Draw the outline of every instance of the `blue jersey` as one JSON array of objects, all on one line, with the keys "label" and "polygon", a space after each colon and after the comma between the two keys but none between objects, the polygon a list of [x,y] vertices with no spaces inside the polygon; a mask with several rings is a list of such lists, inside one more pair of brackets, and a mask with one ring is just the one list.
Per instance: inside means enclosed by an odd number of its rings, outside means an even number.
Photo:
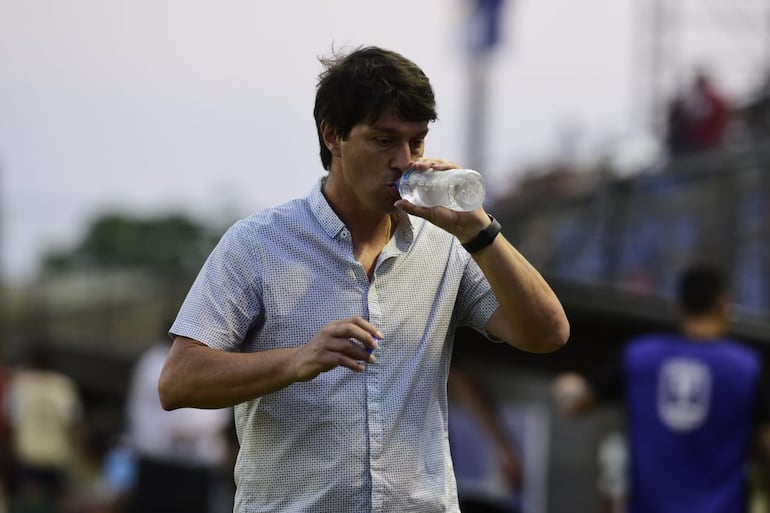
[{"label": "blue jersey", "polygon": [[622,369],[631,456],[631,513],[745,513],[747,509],[746,461],[753,429],[762,366],[760,357],[753,349],[730,340],[712,341],[695,341],[676,335],[649,335],[630,341],[623,352]]}]

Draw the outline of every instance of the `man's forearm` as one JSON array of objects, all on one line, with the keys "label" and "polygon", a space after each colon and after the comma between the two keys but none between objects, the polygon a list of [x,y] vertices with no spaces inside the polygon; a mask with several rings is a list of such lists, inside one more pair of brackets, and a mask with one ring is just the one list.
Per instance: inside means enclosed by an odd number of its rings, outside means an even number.
[{"label": "man's forearm", "polygon": [[196,341],[177,336],[165,365],[159,381],[159,394],[163,407],[168,410],[185,407],[204,408],[219,408],[232,406],[281,389],[296,381],[292,373],[292,360],[295,349],[283,349],[254,353],[230,353],[210,348]]},{"label": "man's forearm", "polygon": [[557,349],[565,344],[569,336],[569,324],[562,306],[555,294],[539,272],[500,234],[495,239],[492,244],[472,254],[489,282],[500,306],[499,310],[494,314],[487,327],[490,333],[523,350],[534,352],[549,352]]}]

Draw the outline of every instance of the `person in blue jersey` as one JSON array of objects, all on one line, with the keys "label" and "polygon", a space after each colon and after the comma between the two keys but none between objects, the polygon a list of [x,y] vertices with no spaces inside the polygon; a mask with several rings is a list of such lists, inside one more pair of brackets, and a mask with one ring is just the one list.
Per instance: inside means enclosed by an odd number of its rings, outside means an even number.
[{"label": "person in blue jersey", "polygon": [[170,330],[175,339],[159,381],[160,398],[165,409],[234,407],[240,448],[235,467],[236,513],[281,512],[343,512],[456,513],[459,509],[447,433],[447,381],[456,327],[466,326],[526,351],[550,352],[567,343],[569,325],[560,302],[538,271],[508,242],[484,208],[459,213],[443,207],[420,207],[400,198],[394,184],[409,168],[447,170],[458,165],[423,155],[430,123],[437,118],[433,88],[421,68],[400,54],[377,47],[363,47],[322,60],[324,67],[317,84],[314,113],[324,175],[317,180],[307,197],[257,212],[229,228],[197,276]]},{"label": "person in blue jersey", "polygon": [[730,316],[729,297],[723,273],[713,265],[696,264],[686,269],[679,277],[678,291],[679,333],[652,333],[632,339],[623,348],[620,365],[599,376],[587,377],[571,372],[557,376],[552,389],[556,403],[568,414],[583,414],[602,401],[621,399],[624,403],[629,454],[629,513],[746,513],[749,509],[747,472],[753,459],[766,479],[770,450],[770,412],[761,354],[753,348],[727,336]]}]

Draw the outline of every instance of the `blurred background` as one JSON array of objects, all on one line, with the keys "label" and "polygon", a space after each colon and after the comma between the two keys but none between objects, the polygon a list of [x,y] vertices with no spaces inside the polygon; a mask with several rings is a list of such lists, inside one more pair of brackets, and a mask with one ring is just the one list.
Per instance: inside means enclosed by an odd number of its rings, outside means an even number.
[{"label": "blurred background", "polygon": [[[567,369],[590,371],[614,359],[626,338],[643,331],[674,327],[668,304],[675,276],[690,261],[707,258],[728,268],[736,306],[733,334],[767,352],[770,299],[770,225],[770,15],[769,0],[438,0],[371,2],[348,0],[276,2],[177,0],[96,1],[0,0],[0,348],[6,377],[28,364],[32,347],[45,350],[49,367],[72,380],[77,390],[75,450],[78,463],[67,466],[71,512],[121,511],[114,498],[130,488],[131,478],[114,479],[117,449],[125,449],[127,397],[139,358],[161,340],[203,260],[229,224],[255,210],[305,195],[324,172],[320,165],[312,110],[319,57],[338,49],[374,44],[401,52],[423,68],[435,87],[439,116],[428,138],[427,154],[453,160],[482,172],[488,183],[487,209],[500,219],[506,235],[554,286],[570,316],[573,335],[566,349],[551,355],[531,355],[477,341],[475,333],[460,333],[454,358],[492,394],[523,456],[524,486],[508,506],[523,513],[603,512],[607,493],[599,457],[622,425],[618,410],[611,407],[580,421],[562,418],[549,403],[548,386],[554,374]],[[478,486],[494,489],[495,474],[481,463]],[[227,486],[210,511],[227,511]],[[11,445],[13,427],[7,418],[2,437]]]}]

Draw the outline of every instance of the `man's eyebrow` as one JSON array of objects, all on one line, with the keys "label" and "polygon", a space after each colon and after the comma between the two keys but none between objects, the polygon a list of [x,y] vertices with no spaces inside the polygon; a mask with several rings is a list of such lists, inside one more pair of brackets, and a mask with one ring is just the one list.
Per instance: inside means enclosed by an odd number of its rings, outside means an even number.
[{"label": "man's eyebrow", "polygon": [[[395,135],[402,135],[402,132],[396,129],[375,125],[369,125],[372,131],[380,134]],[[411,138],[425,138],[429,132],[429,128],[427,128],[415,134]]]}]

